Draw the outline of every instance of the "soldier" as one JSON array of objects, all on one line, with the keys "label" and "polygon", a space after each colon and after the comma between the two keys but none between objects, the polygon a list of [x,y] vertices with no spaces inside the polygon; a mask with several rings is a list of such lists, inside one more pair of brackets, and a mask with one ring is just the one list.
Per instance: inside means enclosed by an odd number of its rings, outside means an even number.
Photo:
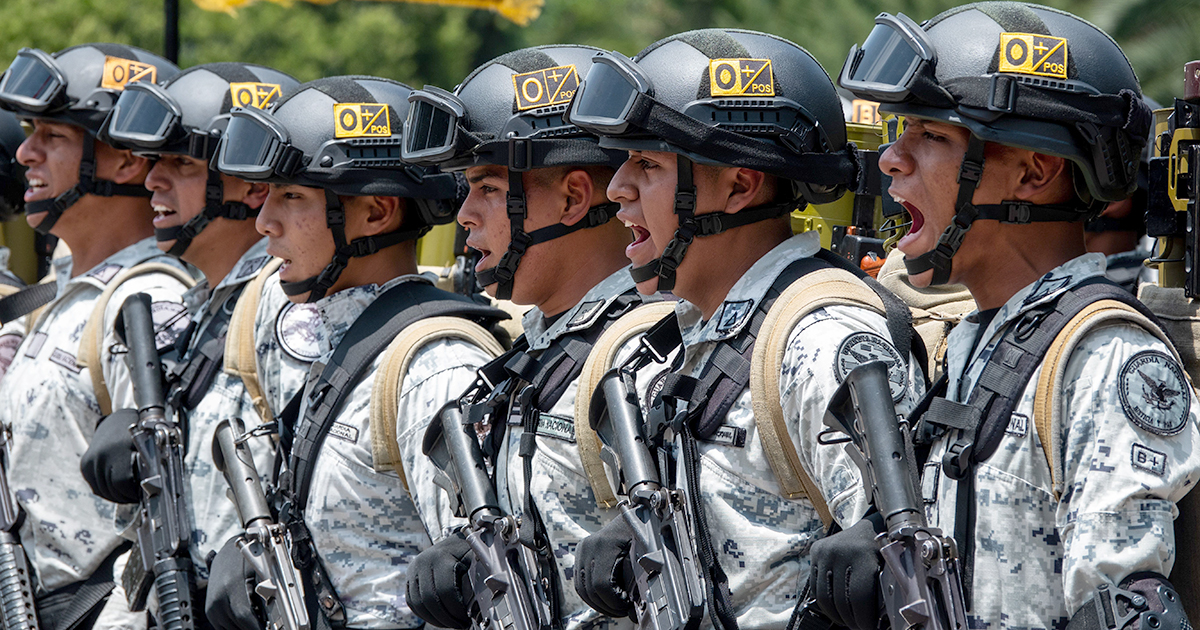
[{"label": "soldier", "polygon": [[[808,569],[807,549],[823,532],[826,519],[847,525],[860,519],[867,507],[857,470],[840,446],[817,445],[826,403],[851,368],[871,356],[889,361],[894,401],[907,411],[923,389],[923,377],[907,346],[912,338],[893,343],[893,330],[911,331],[906,309],[884,308],[887,291],[868,289],[850,265],[821,249],[817,233],[791,234],[788,215],[794,207],[835,200],[859,178],[860,156],[847,144],[840,103],[830,79],[809,54],[791,42],[758,32],[711,29],[683,33],[652,44],[631,61],[613,52],[598,56],[569,112],[568,121],[601,135],[601,146],[627,149],[628,157],[607,189],[636,240],[626,249],[640,293],[670,290],[682,299],[672,316],[683,347],[666,366],[636,354],[638,397],[645,418],[666,401],[687,416],[668,448],[689,507],[711,627],[778,628],[787,622]],[[627,519],[615,519],[579,545],[575,588],[588,604],[612,616],[631,613],[631,530]],[[870,296],[871,308],[839,300],[802,315],[776,337],[762,322],[782,291],[818,286],[811,274],[836,278]],[[770,332],[783,367],[764,371],[778,376],[778,387],[749,388],[755,340]],[[759,410],[758,400],[777,409],[776,423]],[[680,344],[653,347],[652,355],[665,356]]]},{"label": "soldier", "polygon": [[[182,464],[187,481],[186,513],[194,580],[201,593],[208,575],[205,557],[240,530],[233,504],[226,498],[226,482],[212,464],[210,445],[218,421],[228,418],[244,418],[251,428],[258,423],[256,410],[241,379],[221,371],[231,313],[244,291],[268,261],[267,242],[255,229],[254,220],[267,195],[268,185],[221,174],[208,166],[234,105],[267,109],[287,90],[299,84],[290,76],[259,65],[219,62],[190,68],[160,86],[134,82],[123,92],[101,134],[106,141],[157,161],[145,179],[155,213],[155,235],[160,249],[200,269],[206,277],[183,296],[193,323],[176,345],[184,348],[167,373],[168,397],[190,445]],[[139,476],[132,464],[133,439],[129,428],[136,420],[136,408],[117,411],[100,425],[83,461],[83,474],[97,494],[116,503],[136,503],[142,496]],[[270,454],[265,451],[255,459],[266,464]]]},{"label": "soldier", "polygon": [[[6,222],[15,215],[23,211],[23,197],[25,186],[22,168],[16,158],[16,151],[26,137],[18,119],[10,112],[0,109],[0,222]],[[17,310],[8,311],[0,301],[0,380],[15,355],[16,349],[24,335],[24,321],[16,314]],[[0,247],[0,296],[8,296],[26,287],[24,281],[10,270],[9,264],[11,253],[9,247]]]},{"label": "soldier", "polygon": [[[919,25],[902,15],[881,14],[863,47],[852,49],[839,82],[857,95],[882,102],[881,110],[905,116],[904,134],[880,159],[880,169],[893,178],[889,191],[913,217],[913,228],[898,244],[914,285],[962,283],[979,305],[948,337],[946,380],[932,390],[918,434],[932,436],[921,483],[930,524],[955,535],[961,560],[971,628],[1189,627],[1167,579],[1176,553],[1172,524],[1179,501],[1200,476],[1196,401],[1173,347],[1126,293],[1104,280],[1104,255],[1084,252],[1083,220],[1135,191],[1139,158],[1151,121],[1133,70],[1119,47],[1100,29],[1066,12],[1014,2],[966,4]],[[877,557],[870,526],[859,525],[813,546],[817,601],[828,615],[855,628],[874,627],[877,616]],[[1075,314],[1103,298],[1121,317],[1082,319]]]},{"label": "soldier", "polygon": [[[612,622],[583,604],[572,590],[576,544],[610,519],[615,511],[599,507],[577,451],[575,412],[579,377],[591,347],[610,324],[642,302],[627,271],[624,248],[630,241],[628,229],[613,219],[618,207],[605,198],[605,190],[625,152],[598,148],[596,137],[564,123],[561,116],[598,50],[581,46],[543,46],[508,53],[479,67],[451,94],[431,87],[413,94],[407,133],[427,142],[406,144],[405,157],[433,161],[444,169],[463,169],[471,190],[457,217],[469,234],[467,244],[481,252],[476,274],[488,294],[535,306],[524,316],[525,335],[505,354],[481,370],[495,386],[474,388],[463,396],[484,410],[486,455],[496,473],[496,492],[504,513],[517,517],[534,533],[552,614],[565,628],[594,627]],[[441,627],[469,628],[471,593],[458,589],[472,553],[461,532],[443,539],[417,557],[408,584],[409,603],[425,621]],[[422,132],[440,115],[450,115],[464,143]],[[520,378],[503,369],[516,359],[533,362]],[[526,433],[533,434],[533,449],[520,447]]]},{"label": "soldier", "polygon": [[[278,480],[279,519],[289,529],[292,554],[303,574],[312,623],[351,628],[416,628],[422,624],[406,603],[402,590],[409,560],[430,543],[429,531],[442,532],[441,518],[449,518],[447,507],[426,509],[424,524],[406,487],[432,477],[426,459],[417,457],[422,433],[437,410],[469,384],[476,369],[491,359],[500,347],[485,349],[473,341],[442,338],[418,345],[399,377],[396,419],[389,423],[371,419],[372,375],[381,369],[384,346],[410,323],[437,315],[455,315],[444,319],[493,321],[503,314],[465,298],[434,289],[427,278],[416,274],[415,240],[434,225],[452,220],[456,185],[454,176],[399,163],[400,130],[408,105],[409,87],[389,80],[370,77],[333,77],[307,83],[283,98],[270,114],[249,108],[235,109],[215,161],[221,173],[270,184],[269,195],[257,220],[258,230],[269,238],[268,253],[284,260],[277,277],[291,302],[314,304],[320,323],[314,331],[319,354],[303,393],[296,398],[297,420],[284,411],[281,423],[294,428],[284,472]],[[221,628],[260,628],[246,583],[249,570],[236,546],[226,543],[212,564],[206,606],[209,621]]]},{"label": "soldier", "polygon": [[158,251],[152,237],[150,194],[142,185],[151,161],[105,144],[95,137],[125,84],[133,80],[164,81],[179,72],[173,64],[144,50],[112,44],[86,44],[49,55],[39,50],[22,49],[0,81],[0,105],[33,122],[33,132],[16,151],[29,185],[24,197],[27,222],[41,233],[57,235],[71,248],[72,256],[55,261],[55,281],[44,297],[48,303],[28,328],[0,390],[0,418],[13,433],[9,482],[25,518],[20,533],[36,577],[36,593],[43,625],[63,628],[118,625],[145,626],[145,615],[125,612],[125,596],[112,577],[124,564],[117,557],[126,549],[113,526],[116,506],[92,494],[77,467],[100,419],[114,408],[133,407],[128,371],[121,357],[113,354],[112,324],[126,296],[142,291],[152,296],[159,344],[164,348],[189,321],[179,297],[193,282],[180,263]]}]

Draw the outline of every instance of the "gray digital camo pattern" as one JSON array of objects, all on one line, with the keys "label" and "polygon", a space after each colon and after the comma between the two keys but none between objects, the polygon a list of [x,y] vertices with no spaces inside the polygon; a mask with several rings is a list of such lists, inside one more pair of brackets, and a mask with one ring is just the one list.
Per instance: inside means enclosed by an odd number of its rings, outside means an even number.
[{"label": "gray digital camo pattern", "polygon": [[[473,381],[475,370],[491,358],[475,345],[460,341],[438,340],[418,349],[401,383],[397,419],[397,437],[413,496],[406,492],[397,473],[391,469],[377,470],[373,462],[369,408],[375,370],[379,369],[380,357],[376,358],[372,370],[353,389],[322,446],[314,466],[310,493],[304,517],[321,561],[346,610],[346,625],[355,628],[414,628],[422,624],[405,603],[408,561],[431,544],[430,532],[437,534],[450,525],[449,503],[434,484],[432,464],[420,451],[426,426],[445,403],[458,396]],[[320,370],[356,318],[384,291],[402,282],[429,282],[422,276],[406,275],[379,286],[359,286],[328,296],[316,303],[324,331],[320,338],[320,359],[311,369]],[[427,507],[420,515],[413,498]]]},{"label": "gray digital camo pattern", "polygon": [[[208,575],[205,559],[210,551],[218,551],[225,541],[242,532],[235,506],[227,494],[228,486],[223,475],[212,463],[212,444],[216,426],[222,419],[241,418],[249,431],[261,422],[240,378],[219,371],[201,401],[187,414],[187,425],[190,433],[184,463],[188,491],[187,502],[192,528],[190,552],[200,585],[207,581]],[[236,301],[234,293],[253,279],[270,258],[266,253],[266,239],[262,239],[241,256],[228,275],[220,281],[215,289],[210,289],[207,281],[200,282],[183,297],[197,326],[182,361],[187,361],[198,349],[197,344],[212,325],[228,328],[230,314]],[[267,439],[248,440],[261,476],[269,478],[273,454]],[[224,331],[213,329],[213,334],[223,337]]]},{"label": "gray digital camo pattern", "polygon": [[[0,324],[0,380],[3,377],[16,354],[16,350],[25,334],[25,317],[21,317],[14,320]],[[10,250],[6,247],[0,247],[0,273],[15,279],[20,280],[9,269]]]},{"label": "gray digital camo pattern", "polygon": [[[532,464],[532,480],[524,479],[524,462],[519,456],[522,431],[519,409],[512,409],[505,441],[497,456],[497,492],[502,507],[508,514],[519,515],[524,513],[527,487],[532,489],[535,503],[545,525],[548,539],[558,567],[564,629],[569,630],[584,628],[633,628],[630,620],[608,618],[587,606],[579,597],[573,587],[576,547],[583,538],[594,533],[620,512],[615,509],[603,509],[598,506],[579,456],[574,433],[575,401],[579,383],[576,378],[540,422]],[[627,269],[621,269],[591,289],[580,302],[547,325],[547,320],[536,307],[525,314],[523,322],[532,355],[536,357],[561,336],[588,326],[619,296],[633,288],[634,283]]]},{"label": "gray digital camo pattern", "polygon": [[[743,630],[785,627],[809,573],[808,550],[825,532],[821,521],[808,498],[788,499],[781,496],[778,482],[763,452],[751,404],[749,387],[736,400],[718,434],[734,438],[698,443],[701,459],[699,475],[707,518],[718,560],[727,575],[738,623]],[[879,336],[878,354],[894,353],[884,317],[851,306],[818,309],[800,320],[790,334],[782,368],[779,394],[788,430],[806,471],[820,488],[836,520],[846,528],[864,515],[867,505],[858,469],[840,445],[821,446],[817,442],[828,401],[839,385],[839,349],[848,337],[866,332]],[[718,341],[738,335],[776,278],[793,261],[814,255],[820,247],[817,233],[798,234],[760,258],[734,285],[715,315],[706,323],[697,307],[681,300],[676,309],[683,335],[685,357],[679,373],[696,377]],[[908,413],[925,389],[916,359],[911,359],[892,384],[898,412]],[[645,392],[652,379],[664,370],[664,365],[652,363],[638,373],[639,397],[645,406]],[[685,479],[680,455],[677,478]]]},{"label": "gray digital camo pattern", "polygon": [[292,304],[282,289],[278,270],[265,280],[255,317],[254,336],[258,380],[269,408],[276,414],[281,413],[295,394],[303,389],[312,361],[320,356],[321,340],[324,334],[319,313],[315,304]]},{"label": "gray digital camo pattern", "polygon": [[[181,265],[158,250],[152,237],[123,249],[85,273],[71,279],[71,258],[55,260],[58,294],[22,342],[4,380],[0,384],[0,420],[12,427],[13,436],[10,485],[26,515],[20,534],[38,576],[40,589],[53,590],[87,578],[122,541],[114,527],[115,506],[92,494],[79,472],[80,460],[101,417],[88,370],[76,364],[82,330],[103,287],[121,271],[144,261]],[[146,274],[130,280],[116,291],[105,313],[105,330],[109,330],[125,298],[137,292],[148,292],[156,304],[174,305],[162,312],[173,313],[186,289],[176,280],[162,274]],[[116,410],[131,405],[132,395],[128,373],[122,357],[112,355],[111,332],[103,345],[101,361]],[[189,322],[185,313],[169,325],[172,330]],[[157,327],[168,323],[156,317]]]},{"label": "gray digital camo pattern", "polygon": [[[1040,367],[1023,393],[995,455],[975,469],[976,504],[974,604],[969,621],[973,628],[1028,629],[1057,629],[1089,599],[1099,584],[1116,584],[1135,571],[1152,571],[1168,576],[1175,558],[1175,539],[1172,524],[1177,502],[1195,483],[1200,473],[1196,396],[1186,387],[1170,388],[1171,351],[1146,330],[1130,325],[1115,325],[1092,331],[1071,354],[1064,374],[1059,433],[1061,462],[1055,485],[1033,420],[1033,403]],[[1104,257],[1088,253],[1055,269],[1008,300],[985,331],[979,349],[968,357],[979,330],[974,315],[950,332],[948,358],[949,398],[965,402],[1002,332],[1025,311],[1090,278],[1105,274]],[[923,491],[931,524],[953,534],[957,485],[938,465],[954,434],[936,441],[923,474]],[[1141,428],[1123,407],[1121,374],[1134,356],[1147,351],[1164,354],[1138,370],[1156,386],[1140,383],[1123,393],[1130,394],[1131,413],[1146,413],[1168,421],[1179,433],[1164,435]]]}]

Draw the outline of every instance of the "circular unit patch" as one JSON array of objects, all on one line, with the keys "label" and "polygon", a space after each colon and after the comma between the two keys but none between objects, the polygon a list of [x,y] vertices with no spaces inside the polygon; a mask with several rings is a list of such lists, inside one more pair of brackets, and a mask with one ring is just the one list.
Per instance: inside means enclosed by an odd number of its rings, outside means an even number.
[{"label": "circular unit patch", "polygon": [[1124,412],[1135,425],[1149,432],[1163,436],[1176,435],[1186,426],[1190,408],[1190,394],[1189,387],[1181,368],[1174,359],[1159,351],[1143,351],[1131,356],[1121,368],[1119,378],[1119,397]]},{"label": "circular unit patch", "polygon": [[314,305],[289,303],[281,311],[277,318],[275,329],[276,338],[282,349],[290,356],[298,361],[310,363],[320,358],[319,332],[321,324],[320,312]]},{"label": "circular unit patch", "polygon": [[156,333],[155,340],[157,349],[161,351],[172,345],[182,332],[186,330],[191,321],[191,317],[185,305],[171,301],[157,301],[152,303],[151,308],[152,317]]},{"label": "circular unit patch", "polygon": [[17,350],[23,338],[21,335],[15,334],[0,335],[0,377],[2,377],[12,362],[16,355]]},{"label": "circular unit patch", "polygon": [[896,349],[889,342],[879,335],[868,332],[859,332],[846,337],[839,346],[835,359],[835,370],[839,383],[843,382],[852,370],[862,364],[876,360],[887,362],[889,385],[894,403],[898,402],[903,396],[908,384],[907,366]]}]

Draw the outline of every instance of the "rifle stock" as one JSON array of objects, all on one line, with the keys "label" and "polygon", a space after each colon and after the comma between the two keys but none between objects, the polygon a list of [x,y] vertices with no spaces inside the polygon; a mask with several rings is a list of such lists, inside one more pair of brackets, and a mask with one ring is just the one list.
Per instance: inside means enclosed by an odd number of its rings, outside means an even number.
[{"label": "rifle stock", "polygon": [[235,544],[254,569],[259,579],[254,591],[262,598],[267,619],[267,630],[309,630],[310,624],[305,599],[304,586],[285,541],[284,528],[273,520],[251,452],[243,440],[244,425],[240,419],[226,419],[218,424],[213,443],[213,459],[216,466],[225,476],[244,531]]},{"label": "rifle stock", "polygon": [[880,579],[883,602],[893,630],[966,630],[967,626],[956,546],[953,539],[928,526],[916,491],[915,474],[907,457],[907,424],[898,423],[887,376],[887,364],[881,361],[872,361],[856,367],[846,378],[831,400],[825,418],[826,425],[851,437],[846,449],[862,470],[864,484],[870,483],[875,506],[885,518],[888,531],[878,537],[884,564]]}]

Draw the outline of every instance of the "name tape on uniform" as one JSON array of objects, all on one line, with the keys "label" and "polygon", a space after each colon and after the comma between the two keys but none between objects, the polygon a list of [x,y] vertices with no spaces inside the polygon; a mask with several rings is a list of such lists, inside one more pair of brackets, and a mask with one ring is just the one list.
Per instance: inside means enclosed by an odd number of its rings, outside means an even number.
[{"label": "name tape on uniform", "polygon": [[575,65],[566,65],[527,73],[517,74],[512,77],[518,112],[526,110],[568,103],[578,89],[580,82]]},{"label": "name tape on uniform", "polygon": [[156,82],[156,66],[134,60],[111,56],[106,56],[101,86],[108,89],[123,90],[126,84],[136,81]]},{"label": "name tape on uniform", "polygon": [[371,103],[345,103],[334,105],[335,133],[335,138],[388,137],[392,135],[388,108],[387,104]]},{"label": "name tape on uniform", "polygon": [[251,107],[262,110],[266,110],[274,104],[281,94],[281,86],[277,84],[250,82],[235,82],[230,84],[230,92],[233,105],[239,107]]},{"label": "name tape on uniform", "polygon": [[1068,41],[1064,38],[1035,34],[1019,33],[1001,33],[1001,50],[999,71],[1022,74],[1051,77],[1065,80],[1067,76]]},{"label": "name tape on uniform", "polygon": [[770,59],[716,59],[710,61],[710,95],[714,97],[723,96],[775,96],[772,65]]}]

